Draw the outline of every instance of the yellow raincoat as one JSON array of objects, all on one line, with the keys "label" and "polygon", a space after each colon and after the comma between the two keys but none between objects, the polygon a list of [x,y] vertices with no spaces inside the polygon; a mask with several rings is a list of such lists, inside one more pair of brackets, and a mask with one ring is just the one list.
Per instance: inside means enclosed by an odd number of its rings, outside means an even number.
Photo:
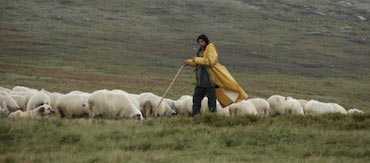
[{"label": "yellow raincoat", "polygon": [[233,103],[236,103],[247,98],[248,96],[231,75],[225,67],[218,62],[218,55],[214,44],[210,42],[207,46],[203,54],[203,57],[195,57],[192,59],[187,60],[186,65],[196,67],[199,65],[207,67],[207,71],[210,77],[211,81],[217,85],[216,92],[216,97],[222,106],[225,107]]}]

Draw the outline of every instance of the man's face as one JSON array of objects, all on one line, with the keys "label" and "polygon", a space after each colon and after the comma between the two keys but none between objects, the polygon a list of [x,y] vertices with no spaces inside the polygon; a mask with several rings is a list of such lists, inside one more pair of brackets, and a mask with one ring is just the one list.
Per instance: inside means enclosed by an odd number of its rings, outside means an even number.
[{"label": "man's face", "polygon": [[200,39],[199,38],[198,43],[201,47],[205,47],[206,46],[206,42],[202,39]]}]

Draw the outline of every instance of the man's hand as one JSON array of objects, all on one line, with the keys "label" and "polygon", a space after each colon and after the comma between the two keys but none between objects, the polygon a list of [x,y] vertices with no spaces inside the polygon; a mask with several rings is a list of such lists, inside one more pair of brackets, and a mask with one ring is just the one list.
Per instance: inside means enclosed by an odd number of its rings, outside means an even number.
[{"label": "man's hand", "polygon": [[195,64],[193,59],[188,59],[184,61],[184,63],[187,67],[188,66],[196,67],[197,66],[196,62]]}]

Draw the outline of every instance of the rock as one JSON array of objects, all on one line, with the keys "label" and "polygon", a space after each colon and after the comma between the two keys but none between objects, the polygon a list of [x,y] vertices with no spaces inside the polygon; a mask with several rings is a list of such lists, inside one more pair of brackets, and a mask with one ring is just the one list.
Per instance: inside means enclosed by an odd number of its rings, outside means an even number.
[{"label": "rock", "polygon": [[322,12],[316,11],[312,12],[315,13],[315,14],[325,16],[326,14]]},{"label": "rock", "polygon": [[341,1],[338,3],[349,5],[349,6],[353,5],[353,2],[349,2]]},{"label": "rock", "polygon": [[357,15],[359,16],[356,16],[359,20],[364,21],[368,20],[364,17],[362,16]]},{"label": "rock", "polygon": [[352,35],[356,35],[359,33],[350,26],[345,26],[340,28],[341,30],[341,32]]},{"label": "rock", "polygon": [[340,28],[342,30],[349,30],[353,28],[350,26],[345,26]]},{"label": "rock", "polygon": [[325,30],[316,30],[318,31],[312,31],[307,33],[310,35],[325,36],[330,36],[330,35],[329,31]]},{"label": "rock", "polygon": [[303,8],[306,10],[310,10],[311,9],[308,5],[304,5]]}]

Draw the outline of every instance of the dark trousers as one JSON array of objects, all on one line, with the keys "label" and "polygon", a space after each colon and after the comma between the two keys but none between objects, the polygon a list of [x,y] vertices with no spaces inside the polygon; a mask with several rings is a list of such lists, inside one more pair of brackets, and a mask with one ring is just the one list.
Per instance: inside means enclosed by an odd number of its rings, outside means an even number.
[{"label": "dark trousers", "polygon": [[215,88],[213,87],[201,87],[197,86],[196,85],[195,90],[193,97],[193,105],[192,112],[193,110],[192,116],[194,116],[200,112],[201,106],[201,102],[206,95],[208,98],[208,106],[210,111],[212,112],[216,112],[216,101]]}]

